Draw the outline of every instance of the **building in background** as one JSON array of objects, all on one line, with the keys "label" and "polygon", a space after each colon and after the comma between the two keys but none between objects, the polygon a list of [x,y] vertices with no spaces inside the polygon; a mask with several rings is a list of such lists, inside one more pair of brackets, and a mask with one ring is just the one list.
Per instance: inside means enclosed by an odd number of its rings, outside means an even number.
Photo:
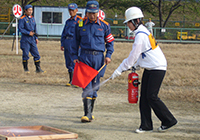
[{"label": "building in background", "polygon": [[[70,15],[68,11],[68,7],[63,7],[45,6],[34,6],[34,17],[36,21],[38,34],[41,35],[47,35],[60,36],[62,33],[63,27],[65,24],[66,20],[70,18]],[[85,8],[78,8],[77,16],[78,15],[84,18],[85,14]]]}]

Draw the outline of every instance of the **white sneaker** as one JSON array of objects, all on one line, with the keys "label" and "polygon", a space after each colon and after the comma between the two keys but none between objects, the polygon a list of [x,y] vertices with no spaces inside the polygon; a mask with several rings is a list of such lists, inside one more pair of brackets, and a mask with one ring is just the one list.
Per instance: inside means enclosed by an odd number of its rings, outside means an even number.
[{"label": "white sneaker", "polygon": [[161,126],[157,129],[159,133],[160,132],[166,132],[168,129],[177,124],[177,121],[171,125],[167,126],[162,126],[164,125]]},{"label": "white sneaker", "polygon": [[141,134],[139,133],[149,132],[153,132],[153,130],[144,130],[141,128],[137,129],[136,128],[135,132]]},{"label": "white sneaker", "polygon": [[160,132],[165,132],[170,128],[173,126],[175,125],[173,125],[169,127],[167,126],[161,126],[157,129],[159,133]]},{"label": "white sneaker", "polygon": [[165,132],[169,129],[165,129],[168,127],[164,126],[160,126],[157,130],[160,132]]}]

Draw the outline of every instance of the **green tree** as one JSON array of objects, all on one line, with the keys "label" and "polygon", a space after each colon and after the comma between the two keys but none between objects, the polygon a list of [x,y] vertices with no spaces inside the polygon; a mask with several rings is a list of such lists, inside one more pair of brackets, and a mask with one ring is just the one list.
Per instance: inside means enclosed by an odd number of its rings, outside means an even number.
[{"label": "green tree", "polygon": [[[100,5],[100,9],[101,9],[106,13],[106,17],[109,18],[114,18],[115,13],[117,13],[119,18],[123,19],[124,17],[124,13],[127,8],[134,6],[140,7],[145,14],[150,15],[159,20],[159,26],[162,27],[166,27],[168,22],[171,17],[177,17],[179,20],[184,17],[184,20],[198,20],[200,19],[198,15],[200,14],[200,0],[96,0],[98,1]],[[16,3],[21,4],[24,10],[24,6],[28,4],[46,6],[66,6],[70,3],[76,3],[80,7],[85,7],[88,0],[1,0],[0,3],[3,7],[11,7]]]},{"label": "green tree", "polygon": [[[29,4],[32,4],[41,0],[21,0],[21,5],[24,10],[24,7]],[[45,0],[46,2],[47,3],[48,3],[47,0]]]},{"label": "green tree", "polygon": [[[159,21],[160,27],[164,27],[166,26],[169,19],[173,12],[181,6],[182,6],[181,1],[183,0],[176,0],[172,1],[166,0],[128,0],[97,0],[99,3],[101,9],[107,11],[111,10],[115,13],[117,13],[123,15],[126,9],[133,6],[136,6],[141,8],[143,12],[149,12],[151,15],[160,17],[159,18]],[[84,7],[86,4],[88,0],[78,0],[76,3],[80,4],[78,5]],[[70,0],[70,2],[74,2],[74,0]]]}]

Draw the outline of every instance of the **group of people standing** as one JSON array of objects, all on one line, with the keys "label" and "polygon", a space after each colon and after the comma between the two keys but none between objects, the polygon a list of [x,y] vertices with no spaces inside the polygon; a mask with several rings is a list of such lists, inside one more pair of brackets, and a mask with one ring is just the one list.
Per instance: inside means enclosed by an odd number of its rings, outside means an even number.
[{"label": "group of people standing", "polygon": [[[142,81],[140,98],[140,102],[141,126],[134,132],[139,133],[148,132],[153,130],[153,126],[151,116],[151,108],[161,121],[161,125],[158,129],[158,131],[165,131],[169,128],[175,125],[177,121],[162,101],[158,97],[158,93],[163,79],[166,72],[167,64],[165,57],[152,35],[142,23],[143,15],[142,11],[137,7],[128,8],[125,13],[126,20],[123,22],[128,26],[130,30],[134,31],[136,35],[134,44],[128,58],[124,59],[117,69],[113,73],[111,77],[113,79],[121,75],[122,72],[134,66],[141,66],[144,70]],[[96,0],[87,1],[86,8],[86,15],[83,19],[76,14],[78,10],[77,4],[73,3],[68,5],[69,12],[71,16],[66,22],[62,33],[61,42],[61,50],[64,51],[65,60],[69,75],[69,81],[66,86],[71,86],[72,82],[73,72],[75,63],[79,63],[80,61],[97,70],[101,68],[104,64],[108,65],[111,61],[111,56],[114,51],[114,38],[111,33],[110,25],[105,21],[98,18],[99,4]],[[40,67],[40,58],[36,44],[38,43],[37,33],[35,21],[32,15],[32,6],[28,4],[25,8],[25,15],[19,20],[19,29],[22,34],[21,43],[21,48],[23,52],[23,60],[24,72],[28,71],[27,63],[29,58],[28,55],[30,50],[30,52],[34,58],[36,68],[36,72],[44,72]],[[97,95],[98,88],[93,88],[100,84],[100,78],[105,74],[105,67],[83,90],[82,94],[84,113],[83,117],[81,118],[81,122],[90,122],[95,119],[92,114],[94,109],[94,105]],[[152,42],[156,42],[153,45]]]},{"label": "group of people standing", "polygon": [[[96,1],[88,1],[86,7],[86,15],[84,19],[82,19],[76,15],[70,14],[77,11],[77,6],[75,3],[69,4],[68,9],[69,7],[69,11],[71,18],[67,20],[62,34],[61,41],[61,50],[64,45],[65,58],[70,57],[66,61],[66,65],[68,69],[70,80],[67,85],[71,85],[73,73],[73,68],[75,63],[79,63],[80,61],[97,70],[99,70],[104,64],[108,65],[111,61],[111,56],[114,50],[113,46],[114,38],[111,33],[110,25],[105,21],[98,18],[99,7],[99,3]],[[105,67],[83,90],[82,96],[83,100],[84,111],[84,115],[81,119],[81,122],[89,122],[95,118],[92,114],[94,106],[94,103],[97,97],[98,88],[93,88],[100,84],[100,77],[103,77],[105,71]],[[107,49],[105,57],[104,58],[104,53]]]}]

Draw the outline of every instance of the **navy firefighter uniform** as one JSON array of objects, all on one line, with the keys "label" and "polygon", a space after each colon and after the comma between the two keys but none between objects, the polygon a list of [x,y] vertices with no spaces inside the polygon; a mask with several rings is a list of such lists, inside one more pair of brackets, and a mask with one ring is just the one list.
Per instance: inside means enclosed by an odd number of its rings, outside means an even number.
[{"label": "navy firefighter uniform", "polygon": [[[75,27],[79,20],[83,18],[77,15],[76,14],[73,18],[72,15],[66,22],[64,27],[63,30],[61,38],[61,47],[64,47],[64,54],[66,66],[68,70],[70,80],[68,84],[66,85],[69,86],[71,85],[71,83],[73,75],[74,68],[75,64],[73,61],[71,54],[71,49],[74,39],[74,37]],[[72,3],[68,5],[68,8],[73,10],[77,9],[77,5],[74,3]]]},{"label": "navy firefighter uniform", "polygon": [[[106,57],[111,58],[111,56],[114,51],[113,45],[114,43],[114,38],[111,33],[110,25],[105,21],[98,18],[94,21],[91,21],[88,17],[81,20],[80,19],[79,24],[76,25],[75,32],[75,39],[72,51],[73,58],[74,60],[78,59],[82,62],[95,69],[98,70],[104,65],[104,61]],[[82,95],[84,107],[84,110],[85,114],[81,119],[82,122],[90,122],[93,118],[92,113],[94,106],[94,102],[97,97],[97,92],[100,88],[93,88],[100,84],[100,77],[104,77],[103,76],[105,72],[105,66],[104,69],[101,71],[99,73],[83,90]],[[95,8],[98,9],[99,5],[97,1],[88,1],[87,6],[86,5],[87,12],[96,13]],[[80,45],[81,49],[80,57],[78,57],[78,49]],[[105,50],[106,50],[105,58],[104,59],[104,54]]]},{"label": "navy firefighter uniform", "polygon": [[[38,40],[37,33],[36,25],[34,17],[32,15],[32,11],[31,13],[31,14],[28,13],[29,9],[31,12],[32,10],[32,6],[30,5],[26,5],[25,8],[25,12],[26,14],[20,18],[19,23],[19,30],[21,33],[22,34],[20,43],[20,47],[23,52],[22,58],[23,62],[24,70],[25,72],[29,72],[28,68],[29,52],[30,52],[33,57],[36,67],[36,72],[44,72],[40,67],[40,57],[37,46],[36,40]],[[30,32],[34,33],[32,34],[34,35],[30,35]]]}]

